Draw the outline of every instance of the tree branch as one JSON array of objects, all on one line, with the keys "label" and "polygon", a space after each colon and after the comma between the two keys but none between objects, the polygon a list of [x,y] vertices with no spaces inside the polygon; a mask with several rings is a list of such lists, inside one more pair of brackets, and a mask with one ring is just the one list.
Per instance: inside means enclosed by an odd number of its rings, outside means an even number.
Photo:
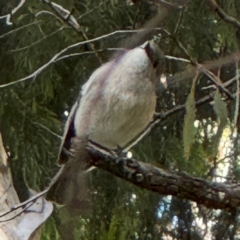
[{"label": "tree branch", "polygon": [[234,95],[227,89],[225,87],[222,83],[220,79],[214,74],[208,70],[203,68],[203,69],[200,70],[214,83],[214,84],[226,94],[229,99],[234,99]]},{"label": "tree branch", "polygon": [[[239,51],[234,53],[228,55],[228,56],[218,58],[218,59],[211,61],[207,61],[203,63],[200,65],[206,69],[210,70],[218,67],[224,65],[236,62],[237,61],[235,60],[240,58],[240,53]],[[196,68],[199,68],[199,66],[192,66],[192,67],[185,70],[176,74],[172,77],[172,79],[173,83],[175,81],[179,83],[180,82],[186,79],[190,78],[194,76],[196,71]]]},{"label": "tree branch", "polygon": [[203,179],[190,176],[184,173],[172,173],[148,163],[143,162],[128,158],[119,158],[112,155],[106,155],[88,146],[88,149],[92,157],[92,165],[109,172],[117,176],[142,188],[164,195],[170,195],[178,197],[182,199],[188,199],[203,205],[209,208],[222,209],[228,211],[232,211],[240,206],[240,184],[231,185],[215,182],[208,182]]},{"label": "tree branch", "polygon": [[58,53],[53,56],[50,60],[35,71],[31,74],[23,78],[16,81],[0,85],[0,88],[3,88],[20,83],[33,78],[34,79],[47,68],[52,64],[56,62],[60,56],[69,50],[82,45],[96,41],[112,36],[116,34],[123,33],[131,33],[144,31],[144,29],[140,29],[142,30],[119,30],[112,32],[108,34],[103,35],[99,37],[94,38],[90,40],[76,43],[69,46],[65,48]]},{"label": "tree branch", "polygon": [[11,13],[1,16],[0,15],[0,19],[6,18],[6,23],[7,25],[11,25],[14,23],[10,22],[10,20],[11,16],[17,12],[24,4],[26,1],[27,0],[21,0],[17,6],[11,11]]},{"label": "tree branch", "polygon": [[224,10],[217,4],[216,0],[208,0],[208,2],[211,8],[217,13],[219,17],[223,19],[223,20],[232,24],[236,26],[236,27],[240,27],[240,21],[224,12]]},{"label": "tree branch", "polygon": [[57,33],[61,31],[66,27],[63,26],[61,27],[55,31],[46,36],[44,36],[44,37],[40,39],[35,42],[34,42],[27,46],[15,49],[10,50],[9,52],[17,52],[28,49],[40,43],[46,39],[50,37],[51,37]]},{"label": "tree branch", "polygon": [[[55,3],[48,0],[43,0],[43,2],[49,5],[49,6],[55,14],[61,18],[61,20],[65,22],[73,29],[78,33],[81,34],[84,40],[88,41],[89,39],[83,29],[79,24],[72,14],[73,13],[64,8],[60,5]],[[87,43],[88,47],[95,53],[95,55],[101,64],[103,62],[97,53],[95,47],[93,43]]]},{"label": "tree branch", "polygon": [[0,39],[5,37],[20,30],[30,26],[33,25],[37,24],[43,21],[40,21],[42,20],[38,21],[35,21],[29,24],[27,24],[23,26],[10,31],[2,35],[0,35]]}]

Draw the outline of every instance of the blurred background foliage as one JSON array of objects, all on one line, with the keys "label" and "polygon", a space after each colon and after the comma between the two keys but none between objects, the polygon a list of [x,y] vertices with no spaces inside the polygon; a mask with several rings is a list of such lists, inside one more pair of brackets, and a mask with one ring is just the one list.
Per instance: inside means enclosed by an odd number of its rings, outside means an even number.
[{"label": "blurred background foliage", "polygon": [[[13,25],[6,25],[6,19],[0,19],[0,127],[9,157],[15,187],[22,201],[28,198],[28,187],[40,191],[48,184],[56,169],[57,154],[63,127],[66,120],[65,111],[69,111],[79,92],[81,86],[95,69],[100,66],[99,58],[104,63],[114,55],[113,48],[121,48],[126,40],[135,34],[127,32],[122,32],[94,42],[94,49],[99,50],[97,58],[89,44],[84,44],[70,50],[65,54],[86,53],[81,55],[67,57],[52,64],[37,76],[6,87],[1,85],[16,81],[29,75],[45,64],[57,53],[72,44],[104,35],[119,30],[140,30],[158,11],[159,6],[156,1],[144,0],[132,1],[112,0],[60,0],[55,2],[72,12],[80,26],[80,32],[75,30],[53,13],[46,1],[27,1],[11,19]],[[239,224],[239,212],[230,213],[208,209],[187,200],[182,200],[169,196],[163,196],[136,187],[101,170],[94,170],[89,177],[93,199],[91,210],[83,216],[73,216],[64,207],[56,205],[54,213],[46,223],[43,232],[42,239],[94,239],[99,240],[144,239],[240,239]],[[155,130],[132,150],[133,156],[142,160],[172,171],[186,172],[191,175],[204,178],[210,181],[237,182],[240,177],[240,167],[238,155],[239,147],[239,117],[233,127],[236,110],[234,101],[222,101],[222,94],[216,93],[214,88],[204,88],[212,84],[206,76],[200,75],[195,87],[195,91],[191,92],[192,86],[192,78],[182,76],[180,81],[177,77],[171,79],[178,73],[191,67],[188,63],[166,59],[166,87],[160,85],[157,111],[164,112],[186,102],[189,94],[193,94],[189,104],[215,91],[214,103],[206,103],[189,112],[178,112],[164,120]],[[206,0],[186,1],[181,9],[169,7],[167,14],[156,27],[161,29],[154,32],[151,37],[160,37],[160,46],[166,55],[196,60],[200,63],[236,52],[239,48],[239,29],[221,19],[209,8]],[[227,14],[237,18],[240,14],[240,0],[219,0],[218,2]],[[231,63],[212,70],[224,82],[235,76],[235,64]],[[0,2],[0,15],[8,14],[20,1],[10,0]],[[228,90],[236,92],[236,84],[232,84]],[[186,125],[186,117],[190,123]]]}]

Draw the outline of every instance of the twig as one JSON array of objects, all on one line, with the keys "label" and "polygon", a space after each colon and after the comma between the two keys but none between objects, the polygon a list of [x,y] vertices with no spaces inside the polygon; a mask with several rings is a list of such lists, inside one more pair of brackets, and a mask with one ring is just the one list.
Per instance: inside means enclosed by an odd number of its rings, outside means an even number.
[{"label": "twig", "polygon": [[43,10],[38,12],[35,14],[35,17],[38,17],[42,14],[48,14],[55,17],[59,20],[61,19],[58,17],[53,13],[49,11]]},{"label": "twig", "polygon": [[[158,125],[162,120],[175,113],[180,111],[185,110],[186,105],[184,104],[182,105],[176,106],[176,107],[163,113],[155,113],[153,121],[151,122],[144,132],[133,141],[130,145],[123,149],[123,152],[127,152],[141,140]],[[204,97],[195,102],[195,106],[199,106],[207,102],[209,102],[213,100],[213,95],[211,94],[209,95]],[[195,80],[196,82],[196,77]]]},{"label": "twig", "polygon": [[[158,118],[163,119],[177,112],[185,109],[185,104],[183,104],[178,106],[177,106],[174,108],[167,111],[163,113],[155,113],[155,116],[158,120]],[[195,102],[195,106],[199,106],[205,103],[209,102],[213,100],[213,95],[211,94],[209,95],[204,97]]]},{"label": "twig", "polygon": [[[235,62],[236,60],[236,58],[240,58],[240,51],[236,52],[224,57],[221,57],[213,61],[207,61],[201,64],[204,68],[209,70],[212,69],[216,68],[220,66]],[[179,83],[180,82],[186,79],[191,78],[194,76],[196,69],[195,65],[191,68],[187,68],[187,69],[172,76],[172,80],[173,82],[175,81]]]},{"label": "twig", "polygon": [[[124,152],[126,152],[133,146],[137,143],[144,137],[154,128],[160,123],[160,121],[166,118],[175,113],[180,111],[185,110],[185,104],[184,104],[177,106],[174,108],[167,111],[163,113],[155,113],[154,118],[154,119],[149,125],[147,129],[138,137],[136,141],[135,141],[129,146],[124,149]],[[214,97],[213,93],[210,94],[202,98],[195,102],[195,107],[200,106],[205,103],[210,102],[212,101]],[[236,98],[239,98],[239,91],[235,91],[237,92],[235,94],[231,94],[231,97],[228,98],[231,100],[232,100]],[[228,83],[228,82],[232,83],[232,79],[231,79],[227,82],[225,82],[226,86]],[[236,75],[235,79],[237,77]],[[223,84],[222,85],[223,87]]]},{"label": "twig", "polygon": [[152,121],[146,129],[147,130],[144,130],[142,134],[135,139],[130,145],[126,146],[123,150],[124,153],[128,152],[129,150],[139,142],[149,133],[160,123],[161,119],[161,117],[159,118],[157,118]]},{"label": "twig", "polygon": [[163,28],[161,28],[156,30],[159,30],[165,33],[166,34],[176,42],[179,47],[188,57],[190,61],[190,62],[193,66],[197,66],[197,62],[192,58],[188,51],[178,39],[167,30]]},{"label": "twig", "polygon": [[[27,200],[13,207],[8,211],[0,214],[0,218],[1,218],[17,210],[17,209],[24,208],[24,209],[21,213],[25,211],[25,209],[29,208],[30,206],[26,206],[30,203],[30,205],[31,205],[39,198],[45,195],[56,182],[59,178],[63,170],[64,166],[63,164],[61,167],[55,176],[54,176],[49,185],[45,190],[31,197]],[[0,221],[1,222],[5,222],[11,220],[9,219],[5,220]]]},{"label": "twig", "polygon": [[[87,54],[94,54],[95,52],[95,51],[85,51],[87,52],[76,53],[65,55],[59,58],[55,61],[55,63],[61,60],[71,57],[79,56]],[[123,48],[108,48],[104,49],[100,49],[96,50],[96,52],[110,51],[121,51],[126,49]]]},{"label": "twig", "polygon": [[62,21],[65,22],[75,30],[78,32],[79,32],[80,28],[81,28],[79,24],[76,19],[72,16],[72,13],[68,10],[64,8],[60,5],[48,0],[43,0],[43,2],[47,4]]},{"label": "twig", "polygon": [[225,88],[220,79],[214,74],[205,68],[202,68],[201,70],[204,74],[208,76],[211,81],[220,89],[229,97],[227,98],[234,99],[234,96],[233,95],[229,90]]},{"label": "twig", "polygon": [[63,25],[62,27],[58,29],[50,34],[46,36],[45,36],[37,41],[33,43],[28,46],[23,47],[21,48],[10,50],[10,52],[16,52],[31,48],[32,47],[39,43],[40,43],[44,40],[52,36],[61,31],[65,28]]},{"label": "twig", "polygon": [[[51,9],[65,22],[78,33],[80,33],[84,39],[85,40],[89,40],[83,29],[80,26],[76,19],[72,16],[72,12],[71,12],[64,8],[60,5],[55,3],[48,0],[42,0],[47,4],[48,4]],[[102,61],[95,49],[95,46],[89,42],[87,44],[90,49],[95,52],[95,56],[96,56],[100,63],[102,63]]]},{"label": "twig", "polygon": [[62,136],[59,135],[54,132],[53,131],[42,124],[37,122],[32,122],[33,124],[38,125],[42,128],[46,130],[46,131],[50,133],[54,136],[60,139],[62,139]]},{"label": "twig", "polygon": [[[61,57],[59,57],[56,61],[55,59],[55,63],[64,59],[71,57],[79,56],[89,54],[93,54],[96,52],[94,51],[85,51],[87,52],[74,53],[66,55],[64,55]],[[169,60],[174,60],[182,62],[191,63],[188,59],[180,58],[168,55],[165,55],[165,58]],[[124,48],[107,48],[103,49],[99,49],[95,51],[97,52],[110,51],[123,51],[127,49]],[[232,79],[235,80],[235,78]]]},{"label": "twig", "polygon": [[175,34],[173,35],[176,35],[179,28],[181,24],[183,18],[183,14],[184,10],[182,8],[179,14],[178,21],[177,22],[173,33]]},{"label": "twig", "polygon": [[23,205],[23,206],[16,208],[15,207],[11,208],[12,209],[2,215],[0,215],[0,218],[5,216],[15,211],[20,208],[24,207],[24,209],[19,212],[15,215],[7,219],[1,220],[0,219],[0,223],[3,222],[7,222],[12,220],[19,216],[23,213],[35,203],[38,198],[36,199],[32,200],[34,201],[29,201],[28,203]]},{"label": "twig", "polygon": [[208,0],[208,2],[210,6],[219,16],[221,18],[225,21],[233,24],[234,25],[238,27],[240,27],[240,21],[239,21],[235,18],[229,15],[225,12],[224,11],[218,4],[216,1],[217,0]]},{"label": "twig", "polygon": [[73,48],[80,46],[84,44],[93,42],[107,38],[116,34],[123,33],[131,33],[145,31],[142,29],[140,30],[120,30],[112,32],[108,34],[103,35],[99,37],[94,38],[90,40],[85,41],[76,43],[69,46],[62,50],[51,58],[47,63],[43,65],[31,74],[23,78],[16,81],[5,84],[0,85],[0,88],[3,88],[20,83],[32,78],[35,78],[41,73],[48,67],[52,64],[64,53]]},{"label": "twig", "polygon": [[168,55],[165,55],[165,58],[170,60],[183,61],[181,62],[191,63],[191,61],[187,59],[183,58],[180,58]]},{"label": "twig", "polygon": [[3,16],[0,16],[0,19],[6,18],[6,23],[7,25],[11,25],[14,23],[10,22],[11,15],[12,16],[14,14],[24,5],[25,1],[26,0],[21,0],[17,6],[12,10],[10,14],[7,14]]},{"label": "twig", "polygon": [[189,58],[192,65],[196,66],[197,64],[196,60],[193,59],[188,51],[183,45],[177,38],[172,36],[172,37],[176,42],[178,45],[181,50],[182,48],[182,50]]},{"label": "twig", "polygon": [[102,1],[99,5],[86,12],[80,16],[78,17],[78,21],[79,20],[84,17],[98,8],[105,3],[103,2]]},{"label": "twig", "polygon": [[[173,4],[169,2],[162,0],[157,0],[157,2],[167,7],[169,7],[175,9],[180,9],[180,11],[183,7],[179,5]],[[155,0],[151,2],[157,3],[156,2],[156,1]]]},{"label": "twig", "polygon": [[[230,79],[223,83],[222,83],[224,87],[230,86],[232,84],[236,81],[236,77],[234,75],[234,77]],[[202,87],[203,90],[207,89],[212,88],[216,89],[217,88],[215,84],[214,85],[210,85],[205,87]]]},{"label": "twig", "polygon": [[0,35],[0,39],[5,37],[13,33],[25,28],[35,24],[37,24],[43,21],[41,21],[40,19],[40,21],[36,21],[29,24],[27,24],[23,26],[10,31],[2,35]]}]

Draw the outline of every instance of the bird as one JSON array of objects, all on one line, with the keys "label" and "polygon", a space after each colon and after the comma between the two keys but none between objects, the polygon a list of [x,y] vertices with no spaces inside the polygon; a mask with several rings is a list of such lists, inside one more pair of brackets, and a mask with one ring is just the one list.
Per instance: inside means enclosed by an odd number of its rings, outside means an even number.
[{"label": "bird", "polygon": [[[84,205],[88,197],[87,194],[83,194],[83,189],[86,184],[86,178],[83,174],[83,166],[89,157],[86,147],[89,141],[93,142],[106,149],[113,150],[122,149],[132,142],[138,135],[142,133],[153,119],[157,102],[156,89],[161,75],[164,71],[164,54],[157,44],[154,40],[150,40],[135,48],[124,51],[116,57],[104,64],[94,71],[86,83],[82,86],[79,97],[73,106],[65,126],[62,143],[60,147],[59,155],[60,161],[66,162],[63,172],[57,187],[61,201],[65,204],[86,209]],[[74,157],[67,159],[72,152]]]}]

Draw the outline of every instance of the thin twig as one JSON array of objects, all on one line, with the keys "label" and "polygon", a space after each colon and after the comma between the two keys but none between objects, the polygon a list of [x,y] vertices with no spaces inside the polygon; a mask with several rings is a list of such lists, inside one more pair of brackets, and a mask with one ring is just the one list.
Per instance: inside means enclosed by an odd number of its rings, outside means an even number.
[{"label": "thin twig", "polygon": [[7,15],[0,16],[0,19],[6,18],[6,23],[7,25],[11,25],[14,23],[10,22],[10,20],[11,16],[15,14],[24,4],[26,0],[21,0],[17,6],[12,10],[10,14],[5,14]]},{"label": "thin twig", "polygon": [[[169,7],[175,9],[180,9],[180,11],[183,7],[179,5],[173,4],[169,2],[162,0],[157,0],[157,3],[159,3],[167,7]],[[156,0],[151,1],[155,3],[156,3]]]},{"label": "thin twig", "polygon": [[99,37],[94,38],[90,40],[85,41],[76,43],[69,46],[65,48],[51,58],[47,63],[43,65],[31,74],[27,76],[16,81],[5,84],[0,85],[0,88],[3,88],[20,83],[30,79],[34,78],[34,79],[48,67],[56,61],[61,55],[69,50],[82,45],[104,39],[112,36],[116,34],[123,33],[131,33],[145,31],[142,29],[140,30],[119,30],[112,32],[108,34],[103,35]]},{"label": "thin twig", "polygon": [[129,150],[139,142],[149,133],[160,123],[161,119],[161,116],[160,118],[154,119],[148,126],[144,132],[143,130],[143,133],[134,140],[130,145],[126,146],[123,150],[124,153],[128,152]]},{"label": "thin twig", "polygon": [[38,17],[42,14],[48,14],[57,18],[57,19],[61,19],[58,17],[53,13],[49,11],[43,10],[38,12],[35,14],[35,17]]},{"label": "thin twig", "polygon": [[[204,68],[209,70],[212,69],[219,68],[217,67],[232,63],[236,61],[236,58],[240,58],[240,51],[236,52],[224,57],[221,57],[215,60],[207,61],[201,64]],[[196,67],[194,66],[189,68],[188,68],[181,72],[177,73],[173,76],[172,77],[172,82],[176,82],[180,83],[180,82],[193,77],[195,73],[196,69]],[[200,65],[196,66],[199,67],[199,66]]]},{"label": "thin twig", "polygon": [[178,17],[178,21],[177,22],[173,33],[175,34],[173,35],[176,35],[178,31],[181,24],[183,18],[183,14],[184,10],[182,8],[181,10]]},{"label": "thin twig", "polygon": [[30,26],[33,25],[37,24],[43,21],[41,21],[40,19],[40,21],[36,21],[29,24],[27,24],[23,26],[10,31],[2,35],[0,35],[0,39],[5,37],[13,33],[25,28]]},{"label": "thin twig", "polygon": [[201,71],[207,76],[208,76],[211,81],[220,89],[229,97],[227,98],[234,99],[234,97],[232,93],[226,88],[224,86],[219,78],[214,74],[205,68],[202,68]]},{"label": "thin twig", "polygon": [[161,31],[166,34],[176,42],[178,46],[188,57],[190,61],[190,62],[193,66],[197,66],[198,65],[196,61],[193,59],[188,51],[178,39],[167,30],[163,28],[157,28],[155,29]]},{"label": "thin twig", "polygon": [[[65,55],[59,58],[55,61],[55,63],[61,60],[71,57],[79,56],[89,54],[95,54],[95,51],[85,51],[87,52],[76,53]],[[123,48],[108,48],[104,49],[100,49],[96,50],[96,52],[111,51],[121,51],[126,49]]]},{"label": "thin twig", "polygon": [[191,63],[191,61],[187,59],[184,58],[180,58],[168,55],[165,55],[165,58],[169,60],[174,60],[188,63]]},{"label": "thin twig", "polygon": [[62,7],[61,5],[57,4],[54,2],[46,0],[43,0],[43,2],[47,4],[51,9],[62,21],[66,23],[76,31],[79,32],[80,28],[81,28],[79,24],[70,11]]},{"label": "thin twig", "polygon": [[[222,83],[224,87],[227,87],[234,83],[236,81],[236,77],[234,75],[234,77],[230,79],[223,83]],[[207,89],[212,88],[217,89],[217,87],[214,83],[214,85],[209,85],[205,87],[200,88],[204,90]]]},{"label": "thin twig", "polygon": [[[81,34],[84,39],[85,40],[89,40],[89,39],[83,29],[79,24],[72,14],[73,13],[64,8],[60,5],[55,3],[48,0],[43,0],[43,2],[49,5],[49,6],[55,13],[56,14],[73,29],[78,33]],[[96,56],[100,63],[102,63],[102,61],[95,49],[95,46],[89,42],[87,44],[90,49],[95,52],[95,56]]]},{"label": "thin twig", "polygon": [[[124,148],[123,152],[127,152],[134,146],[139,142],[160,123],[161,120],[173,114],[174,113],[185,109],[185,104],[178,106],[164,113],[155,113],[153,121],[149,124],[147,128],[141,133],[141,135],[136,138],[130,145],[125,148]],[[206,96],[208,97],[205,97],[196,102],[195,103],[196,106],[200,105],[208,101],[212,100],[212,97],[210,96]],[[197,71],[193,80],[194,87],[198,78],[199,72]]]},{"label": "thin twig", "polygon": [[[8,211],[0,214],[0,218],[1,218],[17,210],[18,209],[23,208],[25,209],[21,212],[24,212],[26,208],[28,208],[31,206],[27,206],[30,202],[31,204],[29,205],[31,205],[39,198],[45,195],[56,182],[59,178],[63,170],[64,166],[63,164],[61,167],[55,176],[54,176],[49,185],[45,190],[31,197],[27,200],[13,207]],[[0,220],[0,222],[4,222],[9,220]]]},{"label": "thin twig", "polygon": [[20,207],[15,209],[11,208],[12,209],[2,215],[0,215],[0,218],[5,216],[17,210],[18,209],[23,207],[23,209],[15,215],[7,219],[1,220],[0,219],[0,223],[3,222],[7,222],[12,220],[19,216],[23,213],[35,203],[38,198],[34,200],[27,203]]},{"label": "thin twig", "polygon": [[[185,110],[186,105],[184,104],[180,105],[175,107],[174,108],[162,113],[155,113],[154,118],[154,119],[149,125],[143,133],[132,143],[124,149],[123,148],[123,152],[128,152],[130,148],[131,148],[135,145],[157,126],[161,121],[170,116],[180,111]],[[213,100],[214,96],[212,93],[202,98],[195,102],[195,107],[200,106],[205,103],[210,102]],[[236,95],[240,95],[239,94],[239,91],[238,94],[237,93],[233,95],[234,99]],[[194,79],[196,82],[197,77],[195,77]]]},{"label": "thin twig", "polygon": [[62,139],[62,136],[59,135],[54,132],[53,131],[42,124],[37,122],[32,122],[33,124],[38,125],[42,128],[46,130],[46,131],[50,133],[54,136],[60,139]]},{"label": "thin twig", "polygon": [[11,50],[8,52],[18,52],[23,50],[28,49],[40,43],[44,40],[52,36],[61,31],[65,28],[63,25],[62,27],[58,29],[50,34],[45,36],[37,41],[32,43],[32,44],[29,45],[24,47]]},{"label": "thin twig", "polygon": [[[66,55],[65,55],[59,58],[55,61],[55,63],[64,59],[71,57],[79,56],[89,54],[93,54],[96,52],[94,51],[87,51],[85,52],[78,53],[74,53]],[[180,58],[168,55],[165,55],[165,58],[169,60],[173,60],[182,62],[191,63],[188,59]],[[123,51],[127,49],[124,48],[107,48],[103,49],[99,49],[95,51],[97,52],[110,51]],[[235,78],[232,79],[235,80]]]},{"label": "thin twig", "polygon": [[78,21],[79,20],[84,17],[98,8],[105,3],[103,2],[102,1],[99,5],[86,12],[80,16],[78,17]]},{"label": "thin twig", "polygon": [[[169,116],[174,114],[175,113],[185,109],[185,104],[184,104],[177,106],[174,108],[167,111],[163,113],[155,113],[155,117],[158,119],[161,118],[159,119],[164,119]],[[210,94],[202,98],[195,102],[195,106],[199,106],[205,103],[209,102],[213,100],[213,94]]]},{"label": "thin twig", "polygon": [[229,15],[225,12],[224,11],[218,4],[216,1],[217,0],[208,0],[208,2],[211,8],[217,13],[219,17],[223,19],[223,20],[232,24],[237,27],[240,27],[240,21],[239,21],[235,18]]}]

